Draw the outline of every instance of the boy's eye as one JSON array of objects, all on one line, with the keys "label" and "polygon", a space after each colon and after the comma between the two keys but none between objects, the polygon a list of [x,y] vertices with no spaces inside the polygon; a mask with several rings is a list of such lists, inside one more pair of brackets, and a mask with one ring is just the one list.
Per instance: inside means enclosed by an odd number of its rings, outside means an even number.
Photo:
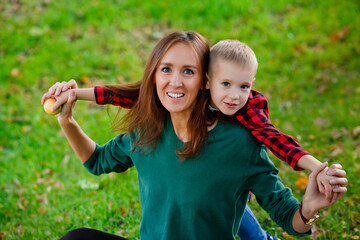
[{"label": "boy's eye", "polygon": [[241,88],[244,89],[248,89],[250,87],[247,85],[241,85]]},{"label": "boy's eye", "polygon": [[167,73],[171,72],[170,68],[166,67],[165,67],[161,69],[162,72]]},{"label": "boy's eye", "polygon": [[228,82],[222,82],[222,85],[226,87],[229,87],[230,85],[230,83]]},{"label": "boy's eye", "polygon": [[184,72],[184,74],[188,75],[192,75],[195,73],[190,69],[185,69]]}]

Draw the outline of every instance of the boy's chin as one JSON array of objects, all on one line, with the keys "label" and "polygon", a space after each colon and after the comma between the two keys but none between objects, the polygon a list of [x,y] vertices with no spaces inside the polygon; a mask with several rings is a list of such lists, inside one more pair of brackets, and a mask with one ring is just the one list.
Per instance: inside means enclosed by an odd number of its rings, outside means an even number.
[{"label": "boy's chin", "polygon": [[231,116],[235,114],[236,112],[240,110],[240,109],[231,110],[227,109],[220,109],[221,112],[225,115]]}]

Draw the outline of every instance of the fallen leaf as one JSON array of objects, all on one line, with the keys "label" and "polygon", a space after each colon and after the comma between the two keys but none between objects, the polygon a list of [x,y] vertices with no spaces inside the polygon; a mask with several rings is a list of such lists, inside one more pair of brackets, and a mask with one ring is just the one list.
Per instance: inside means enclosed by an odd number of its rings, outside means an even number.
[{"label": "fallen leaf", "polygon": [[127,213],[128,212],[128,208],[122,207],[119,208],[119,209],[122,216],[124,217]]},{"label": "fallen leaf", "polygon": [[315,225],[317,224],[313,224],[311,228],[312,233],[311,235],[311,239],[315,240],[322,236],[323,234],[323,230],[317,226]]},{"label": "fallen leaf", "polygon": [[325,84],[320,84],[320,85],[317,90],[317,91],[318,94],[322,94],[326,91],[324,90],[327,90],[328,86]]},{"label": "fallen leaf", "polygon": [[340,131],[336,130],[334,130],[333,132],[332,130],[331,137],[334,139],[339,139],[342,135]]},{"label": "fallen leaf", "polygon": [[23,126],[21,130],[22,133],[25,134],[31,130],[31,126]]},{"label": "fallen leaf", "polygon": [[13,182],[15,186],[20,187],[21,184],[19,180],[18,179],[14,179]]},{"label": "fallen leaf", "polygon": [[335,148],[336,149],[332,151],[330,155],[332,156],[330,157],[334,157],[342,153],[343,151],[342,147],[338,146]]},{"label": "fallen leaf", "polygon": [[15,78],[20,76],[20,72],[19,69],[15,68],[13,68],[10,73],[11,77],[14,77]]},{"label": "fallen leaf", "polygon": [[46,210],[42,207],[38,207],[37,210],[38,213],[42,214],[46,212]]},{"label": "fallen leaf", "polygon": [[360,126],[355,127],[352,131],[352,135],[355,137],[358,137],[356,136],[360,135]]},{"label": "fallen leaf", "polygon": [[112,204],[113,203],[111,199],[108,203],[107,207],[110,212]]},{"label": "fallen leaf", "polygon": [[87,180],[80,180],[79,182],[78,180],[78,185],[83,189],[92,189],[94,190],[99,188],[99,184],[98,183],[94,183]]},{"label": "fallen leaf", "polygon": [[55,172],[51,169],[48,168],[42,171],[44,172],[41,172],[45,175],[51,175]]},{"label": "fallen leaf", "polygon": [[69,154],[65,154],[62,160],[63,165],[64,164],[67,164],[70,158],[70,155]]},{"label": "fallen leaf", "polygon": [[22,210],[25,210],[25,207],[19,202],[17,202],[17,206]]},{"label": "fallen leaf", "polygon": [[306,189],[308,182],[308,177],[299,177],[296,182],[295,185],[298,190],[302,190],[302,191]]},{"label": "fallen leaf", "polygon": [[292,240],[293,238],[293,237],[285,232],[281,232],[283,233],[281,234],[284,239],[288,240]]},{"label": "fallen leaf", "polygon": [[336,31],[331,34],[330,38],[332,42],[337,42],[342,41],[346,39],[350,32],[350,28],[349,26],[345,26],[342,30]]},{"label": "fallen leaf", "polygon": [[352,207],[354,204],[353,200],[349,198],[348,197],[347,201]]},{"label": "fallen leaf", "polygon": [[41,194],[37,200],[39,204],[40,203],[47,205],[49,204],[49,202],[47,198],[47,195],[46,194],[42,194],[42,196]]},{"label": "fallen leaf", "polygon": [[325,128],[328,124],[328,120],[321,118],[316,118],[315,121],[315,125],[320,128]]},{"label": "fallen leaf", "polygon": [[90,77],[86,76],[81,76],[79,79],[79,84],[82,85],[86,85],[87,86],[91,84],[90,81]]}]

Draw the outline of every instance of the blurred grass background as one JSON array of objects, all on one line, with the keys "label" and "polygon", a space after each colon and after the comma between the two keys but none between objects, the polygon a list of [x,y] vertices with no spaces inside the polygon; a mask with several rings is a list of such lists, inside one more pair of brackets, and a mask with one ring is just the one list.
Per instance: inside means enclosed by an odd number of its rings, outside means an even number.
[{"label": "blurred grass background", "polygon": [[[256,53],[259,63],[259,68],[254,88],[264,93],[270,104],[270,116],[273,123],[278,129],[295,137],[304,148],[320,160],[332,163],[341,163],[349,178],[348,193],[337,203],[323,212],[313,231],[312,239],[359,239],[360,211],[359,203],[360,179],[360,76],[360,32],[359,1],[354,0],[344,1],[287,1],[283,0],[255,1],[186,1],[92,0],[88,1],[20,0],[0,0],[0,219],[0,239],[58,239],[69,230],[81,227],[91,227],[137,240],[141,213],[139,201],[136,170],[98,177],[90,175],[72,152],[57,123],[56,118],[45,114],[40,103],[41,96],[54,82],[75,79],[82,88],[108,83],[124,83],[140,79],[147,58],[156,42],[171,31],[180,29],[197,31],[206,37],[211,45],[222,39],[238,39],[248,44]],[[116,107],[97,106],[92,103],[78,102],[75,117],[88,135],[101,145],[116,135],[110,128],[111,119],[117,111]],[[297,172],[271,155],[280,172],[283,182],[292,189],[297,196],[303,193],[301,181],[309,173]],[[272,234],[284,239],[296,239],[283,233],[258,206],[255,200],[250,204],[264,228]]]}]

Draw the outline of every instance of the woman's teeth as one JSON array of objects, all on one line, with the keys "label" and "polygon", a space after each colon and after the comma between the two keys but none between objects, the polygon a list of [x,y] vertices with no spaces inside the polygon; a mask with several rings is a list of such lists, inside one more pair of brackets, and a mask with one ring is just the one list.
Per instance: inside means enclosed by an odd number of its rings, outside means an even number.
[{"label": "woman's teeth", "polygon": [[174,93],[167,93],[167,95],[173,98],[179,98],[184,96],[186,94]]}]

